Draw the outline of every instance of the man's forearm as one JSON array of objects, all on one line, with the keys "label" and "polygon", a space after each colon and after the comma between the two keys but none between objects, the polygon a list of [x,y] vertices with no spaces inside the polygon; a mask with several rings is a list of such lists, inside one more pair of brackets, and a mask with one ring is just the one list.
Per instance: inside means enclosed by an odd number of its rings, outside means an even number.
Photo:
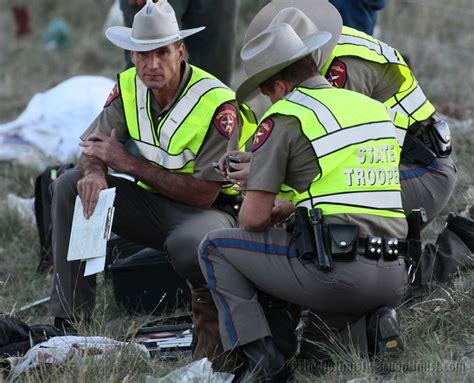
[{"label": "man's forearm", "polygon": [[172,199],[195,207],[206,208],[210,207],[217,197],[220,190],[220,184],[217,182],[199,180],[190,175],[174,173],[154,165],[137,157],[132,157],[127,165],[127,173],[151,187],[156,191]]},{"label": "man's forearm", "polygon": [[81,154],[79,161],[79,167],[83,175],[88,175],[86,174],[93,173],[102,174],[106,177],[107,171],[107,166],[103,161],[98,158],[84,154]]}]

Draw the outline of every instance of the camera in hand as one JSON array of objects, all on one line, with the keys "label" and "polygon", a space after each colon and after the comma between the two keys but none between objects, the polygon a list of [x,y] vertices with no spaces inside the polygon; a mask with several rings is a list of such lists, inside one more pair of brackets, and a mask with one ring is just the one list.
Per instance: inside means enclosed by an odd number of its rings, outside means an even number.
[{"label": "camera in hand", "polygon": [[[236,157],[230,156],[226,156],[224,160],[224,169],[227,170],[231,170],[233,169],[231,165],[233,163],[240,163],[240,160]],[[220,170],[219,162],[212,162],[212,167],[218,170]]]},{"label": "camera in hand", "polygon": [[232,163],[240,163],[240,161],[237,157],[231,156],[226,156],[224,160],[224,166],[227,171],[232,170],[232,168],[233,170]]}]

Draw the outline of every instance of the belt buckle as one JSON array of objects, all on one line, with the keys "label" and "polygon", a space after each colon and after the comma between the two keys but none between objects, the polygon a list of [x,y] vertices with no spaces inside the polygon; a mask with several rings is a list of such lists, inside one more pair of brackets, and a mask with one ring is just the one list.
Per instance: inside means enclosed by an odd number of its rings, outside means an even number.
[{"label": "belt buckle", "polygon": [[376,236],[369,236],[367,239],[366,257],[370,259],[378,260],[382,256],[383,250],[383,244],[382,237]]},{"label": "belt buckle", "polygon": [[387,237],[389,238],[385,238],[384,245],[383,257],[385,261],[394,261],[398,259],[399,251],[398,247],[399,243],[398,239],[394,237]]}]

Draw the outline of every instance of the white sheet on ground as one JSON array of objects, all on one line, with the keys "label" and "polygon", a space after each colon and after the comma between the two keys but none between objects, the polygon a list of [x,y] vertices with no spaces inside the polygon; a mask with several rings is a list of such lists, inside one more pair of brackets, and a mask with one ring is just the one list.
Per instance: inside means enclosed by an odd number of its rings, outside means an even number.
[{"label": "white sheet on ground", "polygon": [[82,336],[64,336],[62,337],[54,337],[33,347],[21,358],[10,358],[11,368],[9,380],[14,380],[20,374],[31,368],[41,365],[56,365],[65,363],[69,360],[82,358],[87,356],[97,358],[103,357],[106,353],[114,352],[116,353],[125,347],[128,347],[142,353],[145,357],[149,358],[149,353],[144,346],[134,343],[126,343],[117,341],[109,338],[97,336],[86,337]]},{"label": "white sheet on ground", "polygon": [[234,377],[234,374],[228,373],[213,372],[211,362],[206,358],[204,358],[193,362],[176,370],[161,378],[155,378],[151,376],[146,377],[145,383],[191,383],[196,382],[219,383],[231,383]]},{"label": "white sheet on ground", "polygon": [[102,109],[107,97],[114,85],[114,80],[100,76],[77,76],[66,80],[46,92],[35,94],[28,104],[25,110],[13,121],[0,125],[0,161],[12,161],[17,160],[24,163],[36,164],[41,167],[49,160],[65,162],[80,152],[79,141],[79,136],[90,124]]}]

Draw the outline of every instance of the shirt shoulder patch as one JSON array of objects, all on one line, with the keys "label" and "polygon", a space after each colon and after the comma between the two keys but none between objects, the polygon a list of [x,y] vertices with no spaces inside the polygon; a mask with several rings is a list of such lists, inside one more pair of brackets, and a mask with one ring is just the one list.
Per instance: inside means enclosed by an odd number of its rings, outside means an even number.
[{"label": "shirt shoulder patch", "polygon": [[269,137],[274,126],[274,121],[270,118],[268,118],[263,121],[259,125],[254,135],[251,147],[251,151],[254,152],[261,147],[268,138]]},{"label": "shirt shoulder patch", "polygon": [[238,118],[238,110],[234,105],[226,103],[228,104],[224,104],[217,109],[213,122],[215,127],[219,133],[227,139],[230,139],[235,128],[237,124]]},{"label": "shirt shoulder patch", "polygon": [[332,86],[339,88],[344,88],[347,80],[347,71],[346,64],[338,59],[334,59],[326,74],[326,79],[330,82]]},{"label": "shirt shoulder patch", "polygon": [[116,82],[105,103],[104,108],[108,107],[116,98],[120,96],[120,91],[118,85],[118,83]]}]

